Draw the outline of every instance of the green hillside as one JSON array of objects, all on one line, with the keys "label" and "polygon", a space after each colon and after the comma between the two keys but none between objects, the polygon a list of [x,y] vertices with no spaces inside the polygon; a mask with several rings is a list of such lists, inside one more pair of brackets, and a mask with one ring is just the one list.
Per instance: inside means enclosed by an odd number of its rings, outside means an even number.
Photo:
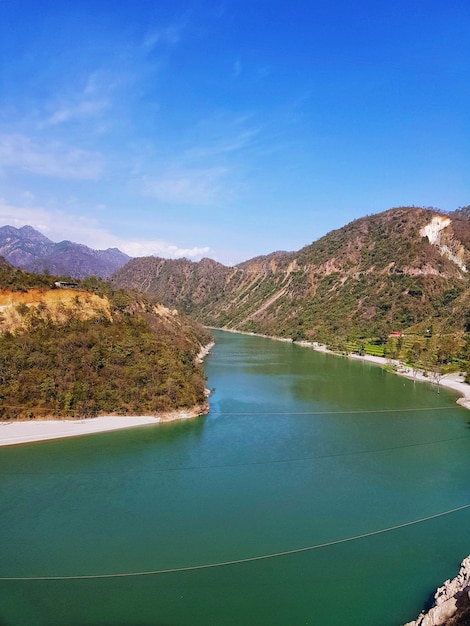
[{"label": "green hillside", "polygon": [[[435,209],[402,207],[359,219],[328,234],[297,252],[280,252],[250,260],[231,269],[208,259],[195,263],[184,260],[134,259],[113,276],[115,286],[141,289],[162,299],[165,304],[183,310],[203,324],[301,340],[317,341],[341,350],[363,345],[374,345],[384,352],[391,332],[400,332],[412,337],[426,351],[432,350],[435,358],[442,358],[443,352],[451,352],[451,359],[466,360],[466,334],[470,326],[470,306],[467,269],[470,265],[470,223],[468,211],[462,210],[446,216]],[[403,340],[392,351],[404,358]]]}]

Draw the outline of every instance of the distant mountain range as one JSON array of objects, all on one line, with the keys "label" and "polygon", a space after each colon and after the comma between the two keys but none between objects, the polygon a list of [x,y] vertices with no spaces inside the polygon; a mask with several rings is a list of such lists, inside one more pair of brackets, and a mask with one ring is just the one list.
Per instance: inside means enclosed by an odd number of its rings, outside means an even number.
[{"label": "distant mountain range", "polygon": [[80,279],[90,275],[94,275],[104,278],[108,278],[130,260],[130,257],[116,248],[112,248],[105,250],[94,250],[84,245],[67,241],[55,243],[30,226],[24,226],[18,229],[11,226],[0,227],[0,255],[13,266],[32,272],[41,273],[45,271],[55,275],[70,276],[76,279]]}]

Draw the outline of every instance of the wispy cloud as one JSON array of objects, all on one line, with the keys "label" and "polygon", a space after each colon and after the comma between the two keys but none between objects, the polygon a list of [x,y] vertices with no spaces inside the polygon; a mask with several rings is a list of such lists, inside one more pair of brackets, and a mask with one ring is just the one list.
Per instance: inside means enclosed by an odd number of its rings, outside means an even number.
[{"label": "wispy cloud", "polygon": [[44,124],[53,126],[67,122],[93,117],[100,115],[108,108],[109,104],[108,100],[93,100],[89,99],[73,103],[62,103],[47,119]]},{"label": "wispy cloud", "polygon": [[177,44],[181,41],[182,32],[184,28],[184,24],[176,24],[151,31],[144,39],[142,46],[147,52],[158,46],[173,46]]},{"label": "wispy cloud", "polygon": [[[166,157],[164,166],[162,158],[147,160],[141,164],[140,180],[143,194],[154,198],[163,203],[193,206],[208,206],[225,205],[233,201],[241,186],[240,175],[246,165],[247,151],[255,147],[261,128],[250,125],[248,117],[229,118],[225,114],[202,120],[187,131],[186,146],[170,158]],[[151,171],[161,171],[154,176]]]},{"label": "wispy cloud", "polygon": [[237,77],[241,75],[243,69],[242,64],[240,58],[238,58],[233,64],[232,73],[234,77]]},{"label": "wispy cloud", "polygon": [[18,168],[41,176],[79,180],[96,180],[100,178],[103,172],[103,160],[100,153],[67,147],[59,143],[40,144],[40,146],[24,135],[14,134],[0,135],[0,167],[7,168]]},{"label": "wispy cloud", "polygon": [[111,92],[119,86],[119,82],[107,71],[101,69],[92,72],[76,81],[73,87],[65,88],[63,93],[55,94],[54,98],[47,102],[45,107],[48,112],[43,120],[39,123],[39,128],[58,125],[66,123],[85,120],[85,121],[102,116],[111,107]]},{"label": "wispy cloud", "polygon": [[177,168],[158,177],[147,177],[143,179],[143,192],[147,195],[151,196],[164,203],[202,206],[213,205],[221,201],[223,194],[223,182],[228,170],[223,167],[213,167],[205,169],[199,169]]},{"label": "wispy cloud", "polygon": [[252,145],[254,138],[259,134],[259,129],[252,129],[248,130],[243,130],[239,132],[231,135],[215,137],[210,141],[202,145],[195,147],[186,150],[183,156],[188,159],[196,159],[226,155],[240,151]]}]

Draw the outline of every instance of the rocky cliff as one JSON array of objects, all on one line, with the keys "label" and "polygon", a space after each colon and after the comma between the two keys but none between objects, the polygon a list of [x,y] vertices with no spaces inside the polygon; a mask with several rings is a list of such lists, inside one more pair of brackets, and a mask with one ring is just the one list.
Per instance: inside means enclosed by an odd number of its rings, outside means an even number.
[{"label": "rocky cliff", "polygon": [[454,579],[446,581],[443,586],[438,588],[434,596],[434,603],[428,612],[421,613],[415,621],[405,624],[405,626],[468,626],[470,623],[470,555],[462,562],[459,573]]}]

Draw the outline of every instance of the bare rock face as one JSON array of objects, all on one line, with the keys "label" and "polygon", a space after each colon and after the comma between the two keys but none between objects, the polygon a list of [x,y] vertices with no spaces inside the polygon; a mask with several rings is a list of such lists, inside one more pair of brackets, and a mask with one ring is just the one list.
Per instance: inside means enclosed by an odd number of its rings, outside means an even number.
[{"label": "bare rock face", "polygon": [[443,586],[438,588],[434,596],[435,601],[433,607],[426,613],[421,613],[415,621],[405,624],[405,626],[463,626],[470,623],[470,556],[462,562],[459,573],[454,579],[446,581]]}]

